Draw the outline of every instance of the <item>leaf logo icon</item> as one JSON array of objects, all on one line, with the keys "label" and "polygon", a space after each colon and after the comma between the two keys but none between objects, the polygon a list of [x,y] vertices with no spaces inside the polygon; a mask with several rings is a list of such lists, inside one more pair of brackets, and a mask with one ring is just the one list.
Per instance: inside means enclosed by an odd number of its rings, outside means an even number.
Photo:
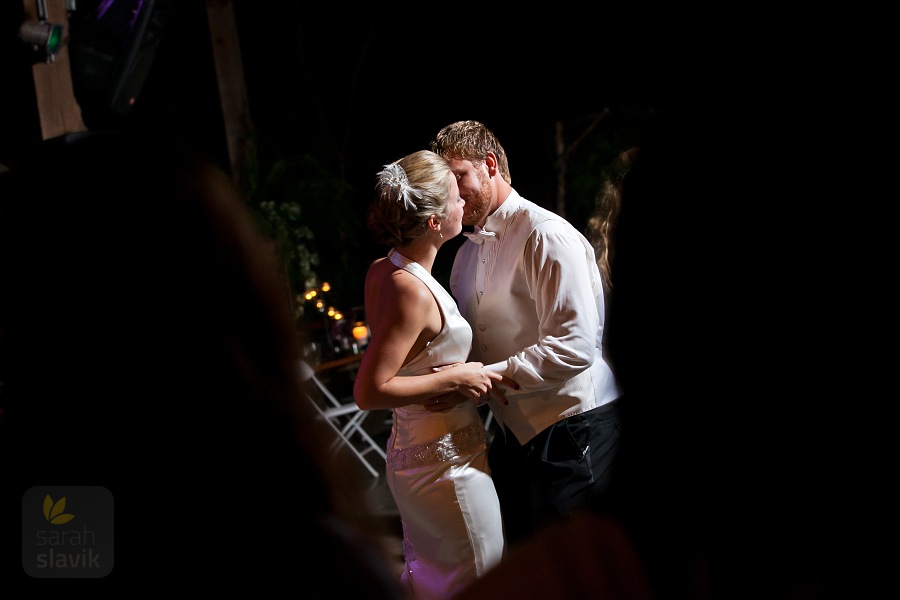
[{"label": "leaf logo icon", "polygon": [[53,524],[58,525],[65,524],[75,517],[73,514],[68,514],[64,513],[66,502],[66,497],[61,498],[58,502],[54,503],[49,494],[47,494],[43,503],[43,513],[47,521]]}]

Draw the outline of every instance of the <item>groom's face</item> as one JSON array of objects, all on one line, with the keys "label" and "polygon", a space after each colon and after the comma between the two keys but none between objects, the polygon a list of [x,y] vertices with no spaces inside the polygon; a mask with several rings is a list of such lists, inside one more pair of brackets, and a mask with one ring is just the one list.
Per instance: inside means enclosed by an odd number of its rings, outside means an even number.
[{"label": "groom's face", "polygon": [[459,188],[459,192],[465,203],[462,223],[467,226],[482,225],[488,216],[491,203],[491,192],[490,179],[484,162],[474,164],[468,159],[449,159],[448,161],[455,176]]}]

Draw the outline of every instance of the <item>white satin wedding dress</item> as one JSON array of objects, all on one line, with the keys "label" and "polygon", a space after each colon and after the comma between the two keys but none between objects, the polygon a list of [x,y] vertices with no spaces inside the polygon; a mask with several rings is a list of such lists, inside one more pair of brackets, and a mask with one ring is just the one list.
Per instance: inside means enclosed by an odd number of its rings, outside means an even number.
[{"label": "white satin wedding dress", "polygon": [[[487,465],[485,432],[482,420],[474,404],[467,402],[445,411],[432,412],[417,404],[394,409],[392,431],[387,444],[387,482],[398,507],[404,534],[405,569],[402,578],[416,600],[446,599],[499,563],[504,547],[499,501]],[[460,314],[453,298],[422,266],[393,250],[388,255],[393,264],[413,274],[427,285],[436,299],[443,315],[444,327],[430,344],[400,371],[398,375],[415,375],[431,373],[434,366],[466,361],[472,340],[470,325]]]}]

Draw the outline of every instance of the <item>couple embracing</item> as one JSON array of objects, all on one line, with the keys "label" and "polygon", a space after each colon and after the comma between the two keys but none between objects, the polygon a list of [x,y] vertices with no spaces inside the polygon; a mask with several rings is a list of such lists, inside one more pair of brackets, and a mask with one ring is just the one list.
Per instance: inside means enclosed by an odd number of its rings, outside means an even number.
[{"label": "couple embracing", "polygon": [[[512,186],[506,153],[492,132],[478,121],[459,121],[442,128],[426,149],[387,165],[376,177],[376,196],[368,211],[368,225],[377,240],[390,248],[388,255],[373,262],[366,277],[365,300],[372,336],[357,375],[353,394],[362,409],[392,409],[393,423],[387,446],[387,479],[403,524],[405,567],[402,579],[415,599],[450,598],[498,564],[508,549],[608,487],[619,442],[618,385],[601,352],[605,312],[603,279],[591,243],[563,218],[521,197]],[[471,227],[453,262],[449,292],[430,274],[439,248],[464,230]],[[488,401],[498,427],[488,449],[483,422],[476,407]]]}]

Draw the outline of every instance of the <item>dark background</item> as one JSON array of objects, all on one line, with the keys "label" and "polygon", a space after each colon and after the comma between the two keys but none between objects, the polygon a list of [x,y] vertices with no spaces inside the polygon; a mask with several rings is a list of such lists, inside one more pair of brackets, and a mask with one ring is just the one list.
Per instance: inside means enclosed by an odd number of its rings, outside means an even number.
[{"label": "dark background", "polygon": [[[318,197],[304,203],[304,212],[317,237],[311,248],[319,254],[318,276],[333,283],[332,298],[346,310],[362,303],[363,267],[386,250],[372,244],[363,222],[375,175],[382,165],[425,146],[441,126],[458,119],[479,119],[495,132],[508,153],[514,184],[525,197],[552,209],[556,204],[555,125],[562,124],[567,145],[580,138],[592,123],[599,123],[570,156],[567,189],[568,218],[581,230],[587,221],[603,168],[618,150],[636,141],[648,121],[660,112],[703,102],[712,105],[704,47],[714,36],[690,25],[690,15],[595,9],[588,12],[561,7],[556,11],[511,9],[508,25],[500,27],[498,14],[448,7],[426,16],[420,6],[366,5],[349,10],[338,3],[258,2],[243,0],[234,3],[259,169],[263,177],[276,162],[311,156],[325,173],[350,187],[338,211],[329,213],[329,202]],[[73,55],[73,82],[88,128],[146,127],[173,131],[196,144],[227,168],[228,160],[205,4],[198,0],[176,2],[157,0],[156,6],[167,18],[135,105],[127,115],[113,114],[88,88],[87,76]],[[0,163],[14,163],[16,154],[39,138],[28,47],[8,33],[18,25],[16,3],[5,4],[3,22],[12,26],[4,37],[4,88],[13,91],[6,114],[20,117],[4,119]],[[69,17],[74,40],[99,1],[82,1]],[[434,272],[444,278],[455,241],[441,255]]]},{"label": "dark background", "polygon": [[[843,302],[854,293],[842,279],[843,227],[821,227],[832,177],[855,147],[836,139],[836,115],[822,108],[842,82],[829,70],[827,93],[814,97],[806,91],[827,62],[816,58],[829,44],[802,44],[795,33],[803,28],[776,12],[692,13],[686,9],[543,6],[536,10],[475,5],[379,5],[243,0],[235,2],[248,97],[262,168],[289,157],[312,156],[328,174],[349,185],[349,207],[337,222],[320,206],[304,206],[315,232],[321,277],[336,281],[335,297],[345,309],[362,302],[361,285],[367,264],[385,251],[370,243],[363,224],[375,173],[385,164],[424,146],[441,126],[458,119],[480,119],[497,134],[508,154],[515,188],[527,198],[550,208],[555,201],[554,126],[562,121],[570,144],[601,114],[607,115],[573,156],[567,206],[590,206],[606,159],[653,131],[659,114],[678,124],[665,130],[664,155],[674,159],[655,182],[656,207],[636,220],[651,234],[636,239],[644,280],[632,286],[631,323],[653,323],[638,330],[648,344],[619,346],[655,356],[657,363],[635,363],[655,423],[645,430],[646,453],[666,462],[665,486],[644,501],[663,516],[707,511],[705,522],[727,541],[729,577],[764,587],[772,572],[817,585],[847,568],[854,547],[837,542],[860,516],[841,497],[854,491],[859,475],[849,453],[856,441],[855,394],[845,390],[847,352],[832,331],[853,328]],[[204,2],[192,0],[172,2],[170,17],[134,111],[122,119],[91,110],[89,127],[151,127],[175,131],[228,165]],[[32,54],[14,35],[21,18],[19,2],[2,2],[0,163],[14,165],[17,155],[40,138],[31,73]],[[709,496],[691,478],[726,483]],[[453,255],[447,247],[435,267],[438,277]],[[693,453],[686,460],[674,449]]]}]

